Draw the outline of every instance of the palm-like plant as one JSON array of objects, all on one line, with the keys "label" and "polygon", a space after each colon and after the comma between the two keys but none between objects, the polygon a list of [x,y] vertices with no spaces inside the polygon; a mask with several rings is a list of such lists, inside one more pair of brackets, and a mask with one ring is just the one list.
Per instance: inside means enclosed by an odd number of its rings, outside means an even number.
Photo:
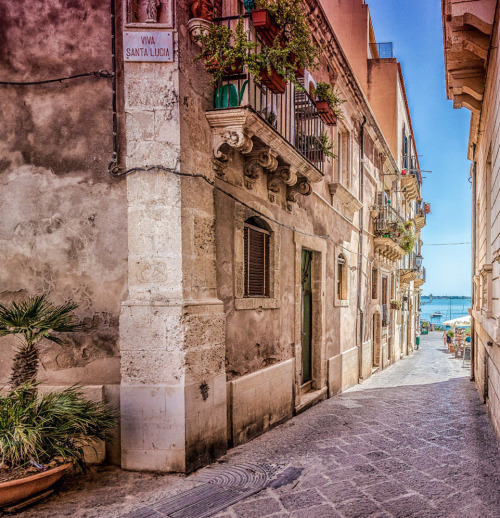
[{"label": "palm-like plant", "polygon": [[18,303],[13,302],[9,307],[0,304],[0,336],[11,335],[17,336],[22,342],[14,358],[10,383],[15,388],[35,380],[38,371],[39,361],[38,343],[44,338],[59,344],[63,343],[54,333],[81,331],[85,326],[77,321],[77,317],[71,312],[79,306],[70,301],[60,305],[55,305],[48,300],[46,294],[30,297],[25,301]]},{"label": "palm-like plant", "polygon": [[47,463],[58,458],[63,462],[73,462],[79,469],[84,469],[84,447],[93,445],[99,441],[110,440],[116,423],[115,409],[107,403],[90,401],[85,398],[83,392],[77,386],[38,395],[36,383],[21,386],[0,398],[0,463],[11,469],[26,467],[31,460],[41,463]]}]

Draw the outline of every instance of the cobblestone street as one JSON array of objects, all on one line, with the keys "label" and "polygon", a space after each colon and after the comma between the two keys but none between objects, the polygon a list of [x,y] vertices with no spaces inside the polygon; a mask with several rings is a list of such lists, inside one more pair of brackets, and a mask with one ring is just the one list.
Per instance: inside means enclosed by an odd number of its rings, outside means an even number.
[{"label": "cobblestone street", "polygon": [[240,447],[231,450],[221,461],[187,478],[128,473],[112,468],[104,468],[79,480],[66,483],[65,490],[23,514],[28,518],[71,516],[75,518],[134,516],[138,518],[169,516],[154,508],[155,502],[204,482],[211,473],[220,473],[223,468],[247,464],[267,466],[275,475],[266,487],[217,514],[217,518],[290,517],[303,518],[413,516],[420,518],[446,516],[479,518],[500,516],[500,451],[484,407],[469,376],[469,368],[459,359],[452,358],[443,347],[440,332],[422,337],[420,349],[394,366],[376,374],[361,385],[316,406],[281,426]]}]

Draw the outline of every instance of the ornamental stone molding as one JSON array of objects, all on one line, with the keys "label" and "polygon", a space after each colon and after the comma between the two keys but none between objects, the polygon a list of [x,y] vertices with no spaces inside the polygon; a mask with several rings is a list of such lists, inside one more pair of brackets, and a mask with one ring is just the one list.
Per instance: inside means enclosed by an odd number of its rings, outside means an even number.
[{"label": "ornamental stone molding", "polygon": [[348,212],[353,213],[357,212],[362,206],[362,203],[345,187],[339,182],[333,182],[328,184],[329,190],[332,196],[333,200],[339,202]]},{"label": "ornamental stone molding", "polygon": [[472,0],[443,0],[443,21],[446,87],[448,99],[452,99],[454,103],[454,108],[467,108],[476,114],[480,111],[485,87],[486,69],[491,34],[493,26],[496,0],[484,0],[480,1]]},{"label": "ornamental stone molding", "polygon": [[299,195],[309,196],[312,192],[312,188],[310,182],[307,178],[300,177],[296,183],[292,186],[287,186],[287,192],[286,197],[288,204],[289,211],[294,206],[290,204],[296,203]]},{"label": "ornamental stone molding", "polygon": [[277,169],[278,165],[278,161],[277,154],[269,148],[257,150],[249,154],[244,168],[245,184],[247,188],[252,189],[255,182],[259,176],[265,172],[269,172],[271,173]]},{"label": "ornamental stone molding", "polygon": [[298,180],[297,172],[293,167],[287,166],[279,166],[273,173],[268,175],[268,181],[267,185],[269,198],[271,202],[276,202],[276,194],[280,193],[280,188],[281,184],[285,184],[287,186],[292,186],[296,184]]},{"label": "ornamental stone molding", "polygon": [[385,259],[391,262],[399,261],[405,255],[405,251],[398,243],[391,238],[385,237],[378,237],[374,239],[374,250],[376,258],[380,260],[384,260]]},{"label": "ornamental stone molding", "polygon": [[[248,155],[244,174],[246,179],[253,180],[264,171],[273,172],[280,166],[286,166],[290,168],[290,177],[286,181],[291,182],[299,175],[310,183],[320,182],[323,178],[322,173],[317,169],[291,144],[253,110],[247,106],[220,110],[211,110],[206,112],[206,117],[212,129],[214,157],[222,164],[227,163],[230,150],[239,152],[244,155]],[[310,193],[311,187],[305,188],[303,180],[300,189],[293,187],[290,196],[295,199],[297,193]]]}]

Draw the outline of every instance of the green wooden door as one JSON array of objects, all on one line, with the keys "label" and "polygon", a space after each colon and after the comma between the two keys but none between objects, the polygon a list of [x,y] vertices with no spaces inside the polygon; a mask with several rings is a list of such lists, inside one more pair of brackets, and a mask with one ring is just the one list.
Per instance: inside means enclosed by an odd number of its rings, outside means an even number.
[{"label": "green wooden door", "polygon": [[312,330],[312,293],[311,272],[312,252],[307,250],[302,250],[302,266],[301,270],[302,276],[302,359],[302,384],[306,383],[312,379],[312,357],[311,352]]}]

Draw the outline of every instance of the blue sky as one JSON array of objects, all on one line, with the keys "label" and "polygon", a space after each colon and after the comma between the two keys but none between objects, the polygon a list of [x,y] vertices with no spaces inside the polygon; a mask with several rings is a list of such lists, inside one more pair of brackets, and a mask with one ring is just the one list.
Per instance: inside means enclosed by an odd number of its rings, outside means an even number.
[{"label": "blue sky", "polygon": [[446,295],[471,295],[471,268],[470,245],[444,246],[428,246],[424,244],[471,242],[471,187],[469,181],[470,163],[466,158],[470,117],[470,113],[467,109],[454,110],[452,101],[446,100],[440,0],[366,0],[369,5],[377,42],[393,42],[395,53],[402,67],[418,152],[422,170],[431,170],[432,174],[424,173],[423,200],[431,203],[432,210],[422,234],[424,243],[423,252],[425,266],[427,270],[427,281],[423,288],[423,294]]}]

